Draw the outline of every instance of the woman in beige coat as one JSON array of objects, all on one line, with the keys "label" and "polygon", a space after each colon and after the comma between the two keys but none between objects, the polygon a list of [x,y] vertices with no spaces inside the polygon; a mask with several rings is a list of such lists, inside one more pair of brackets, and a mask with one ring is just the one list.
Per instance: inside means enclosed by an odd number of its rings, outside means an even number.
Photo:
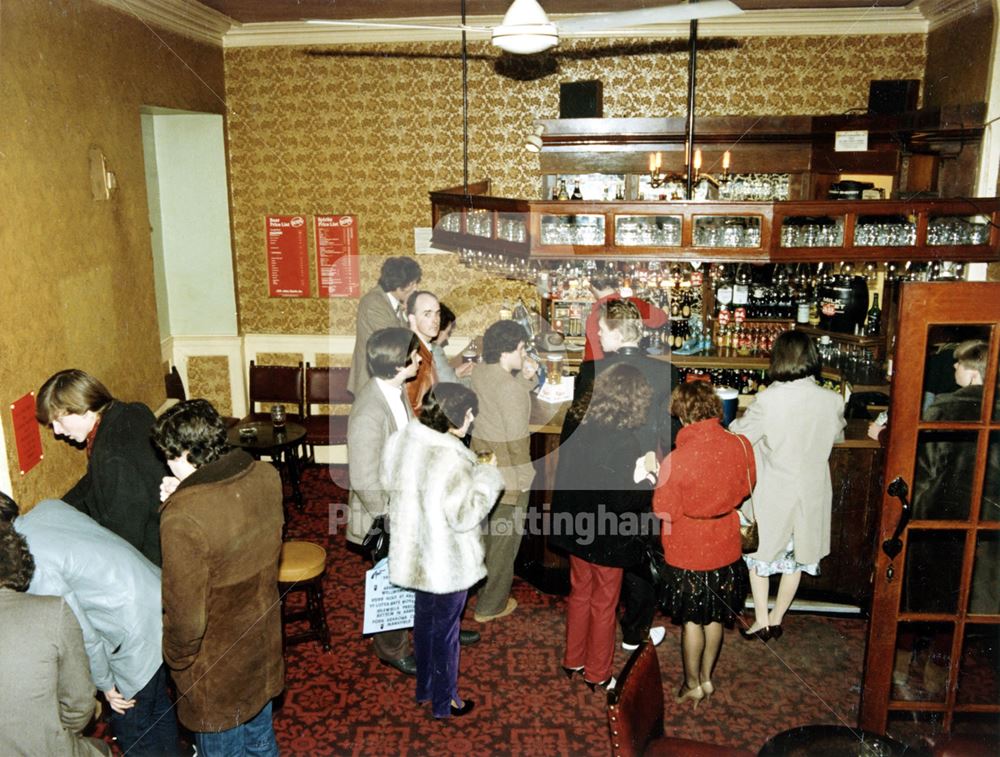
[{"label": "woman in beige coat", "polygon": [[[732,422],[730,430],[745,436],[753,443],[757,466],[757,483],[753,498],[753,511],[759,526],[760,541],[758,550],[746,556],[756,617],[755,622],[741,634],[748,639],[758,638],[765,642],[782,634],[781,623],[794,598],[803,571],[817,576],[821,559],[829,553],[832,491],[828,460],[834,443],[843,439],[844,405],[841,395],[818,386],[814,378],[819,375],[820,358],[811,338],[801,332],[785,331],[774,343],[769,370],[772,385],[759,395],[743,417]],[[782,574],[774,607],[768,614],[769,575]],[[745,503],[743,513],[749,517],[750,507]]]}]

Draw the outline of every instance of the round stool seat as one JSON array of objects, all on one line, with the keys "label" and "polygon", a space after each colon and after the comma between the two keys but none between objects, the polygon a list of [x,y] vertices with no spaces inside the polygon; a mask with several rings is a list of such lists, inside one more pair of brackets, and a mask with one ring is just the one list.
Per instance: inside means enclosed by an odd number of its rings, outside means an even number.
[{"label": "round stool seat", "polygon": [[289,583],[309,580],[319,575],[324,571],[326,562],[326,550],[316,544],[303,541],[291,541],[283,543],[279,563],[278,582],[283,583]]}]

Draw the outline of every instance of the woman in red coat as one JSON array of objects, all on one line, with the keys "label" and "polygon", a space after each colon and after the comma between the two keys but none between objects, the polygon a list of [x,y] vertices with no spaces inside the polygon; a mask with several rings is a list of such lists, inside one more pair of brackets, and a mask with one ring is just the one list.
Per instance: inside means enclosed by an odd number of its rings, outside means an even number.
[{"label": "woman in red coat", "polygon": [[749,577],[742,556],[737,509],[749,494],[756,476],[752,448],[747,440],[721,427],[722,406],[711,384],[699,381],[680,385],[672,392],[670,412],[681,420],[683,427],[676,437],[676,448],[663,460],[653,502],[654,512],[665,521],[661,532],[669,584],[662,606],[682,628],[682,652],[685,680],[676,698],[677,704],[690,699],[694,706],[714,692],[711,676],[722,646],[723,624],[730,625],[743,606],[749,587]]}]

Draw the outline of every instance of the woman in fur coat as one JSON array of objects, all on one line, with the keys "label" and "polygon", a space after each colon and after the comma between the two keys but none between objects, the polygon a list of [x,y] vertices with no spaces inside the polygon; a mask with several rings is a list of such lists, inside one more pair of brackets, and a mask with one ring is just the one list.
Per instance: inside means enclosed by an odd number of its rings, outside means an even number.
[{"label": "woman in fur coat", "polygon": [[390,580],[396,585],[416,590],[413,636],[417,668],[416,701],[431,701],[434,718],[466,715],[474,706],[473,700],[461,700],[457,690],[460,621],[469,588],[486,576],[481,525],[503,489],[503,480],[496,466],[477,462],[475,455],[462,444],[479,408],[475,393],[458,384],[440,382],[425,396],[419,420],[411,420],[407,426],[391,436],[383,453],[381,477],[389,499],[390,544],[389,553]]}]

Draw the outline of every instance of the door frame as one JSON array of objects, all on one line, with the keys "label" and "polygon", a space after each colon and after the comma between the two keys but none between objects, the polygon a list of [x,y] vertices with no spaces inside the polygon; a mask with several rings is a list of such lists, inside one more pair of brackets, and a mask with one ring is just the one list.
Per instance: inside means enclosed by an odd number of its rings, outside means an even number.
[{"label": "door frame", "polygon": [[[1000,282],[911,283],[900,286],[900,319],[896,329],[896,343],[889,412],[891,431],[885,466],[885,485],[901,476],[913,490],[917,442],[920,429],[924,370],[927,353],[928,325],[991,325],[989,356],[984,379],[983,404],[991,421],[974,427],[981,432],[977,449],[977,472],[984,473],[990,433],[1000,431],[1000,421],[992,418],[1000,347]],[[884,490],[879,521],[873,592],[858,725],[867,730],[885,733],[890,710],[943,712],[945,732],[950,731],[957,692],[957,679],[976,539],[966,538],[957,613],[946,616],[955,623],[949,666],[949,681],[944,702],[906,702],[904,706],[890,706],[901,590],[903,585],[908,527],[902,534],[904,550],[892,561],[881,548],[882,542],[892,536],[901,514],[901,502]],[[972,483],[969,524],[977,518],[982,496],[983,474]],[[960,711],[1000,712],[1000,707],[970,705]],[[893,580],[886,579],[890,564],[894,570]],[[969,421],[952,427],[970,429]],[[938,422],[932,427],[948,429],[949,425]],[[1000,522],[987,526],[1000,530]]]}]

